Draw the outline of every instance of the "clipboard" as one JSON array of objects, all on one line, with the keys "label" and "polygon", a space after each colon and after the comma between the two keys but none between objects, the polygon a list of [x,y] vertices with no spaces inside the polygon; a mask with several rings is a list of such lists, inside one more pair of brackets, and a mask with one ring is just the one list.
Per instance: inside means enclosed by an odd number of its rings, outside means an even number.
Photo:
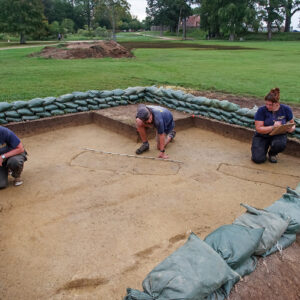
[{"label": "clipboard", "polygon": [[294,126],[296,124],[292,123],[287,123],[273,129],[269,134],[271,136],[276,135],[283,134],[287,133],[287,129],[288,130]]}]

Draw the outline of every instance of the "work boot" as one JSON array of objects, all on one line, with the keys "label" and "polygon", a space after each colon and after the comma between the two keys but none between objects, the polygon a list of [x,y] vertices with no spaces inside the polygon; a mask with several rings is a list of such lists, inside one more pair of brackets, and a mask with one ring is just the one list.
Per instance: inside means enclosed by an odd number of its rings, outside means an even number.
[{"label": "work boot", "polygon": [[147,142],[145,142],[140,146],[141,147],[136,150],[136,154],[140,155],[141,154],[144,152],[149,150],[149,143]]},{"label": "work boot", "polygon": [[269,162],[273,163],[277,163],[277,159],[276,155],[269,155]]}]

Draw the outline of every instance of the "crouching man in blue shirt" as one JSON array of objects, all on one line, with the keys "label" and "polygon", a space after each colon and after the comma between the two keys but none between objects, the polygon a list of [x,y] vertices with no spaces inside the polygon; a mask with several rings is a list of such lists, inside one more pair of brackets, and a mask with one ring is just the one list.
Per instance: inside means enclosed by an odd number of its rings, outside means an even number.
[{"label": "crouching man in blue shirt", "polygon": [[277,135],[269,135],[273,130],[275,128],[288,123],[294,124],[293,115],[292,111],[290,107],[279,102],[280,96],[280,92],[279,88],[273,88],[265,97],[265,105],[259,108],[255,115],[255,125],[256,131],[253,138],[252,143],[251,152],[252,150],[252,160],[256,163],[262,163],[266,161],[268,153],[268,160],[272,163],[277,163],[277,154],[281,152],[286,148],[287,138],[287,132],[292,133],[295,129],[295,125],[288,129],[286,133],[281,134]]},{"label": "crouching man in blue shirt", "polygon": [[136,117],[136,127],[139,134],[143,143],[140,148],[136,149],[136,154],[141,154],[144,152],[149,150],[149,144],[146,132],[146,128],[154,126],[157,132],[157,148],[160,152],[158,156],[159,158],[168,159],[168,155],[165,153],[165,149],[169,142],[175,138],[176,133],[174,130],[175,125],[172,113],[168,109],[158,106],[154,106],[150,105],[146,106],[142,104],[138,106]]},{"label": "crouching man in blue shirt", "polygon": [[10,173],[14,179],[14,185],[17,186],[21,185],[23,182],[21,179],[21,175],[23,168],[24,163],[27,159],[26,156],[26,152],[20,140],[12,131],[7,128],[0,126],[0,189],[8,186],[8,174]]}]

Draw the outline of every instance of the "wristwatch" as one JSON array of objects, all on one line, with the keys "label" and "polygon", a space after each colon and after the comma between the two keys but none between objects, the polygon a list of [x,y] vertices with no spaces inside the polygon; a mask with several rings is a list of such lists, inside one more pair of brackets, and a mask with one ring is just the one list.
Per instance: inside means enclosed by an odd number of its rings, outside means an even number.
[{"label": "wristwatch", "polygon": [[161,150],[159,151],[163,153],[165,152],[165,149]]},{"label": "wristwatch", "polygon": [[2,154],[1,157],[3,160],[6,158],[4,154]]}]

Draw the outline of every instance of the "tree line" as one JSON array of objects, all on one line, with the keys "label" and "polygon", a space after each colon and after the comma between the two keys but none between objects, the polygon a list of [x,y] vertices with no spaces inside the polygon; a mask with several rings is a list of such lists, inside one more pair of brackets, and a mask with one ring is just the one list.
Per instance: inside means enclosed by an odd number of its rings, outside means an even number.
[{"label": "tree line", "polygon": [[59,35],[65,35],[77,32],[87,36],[97,35],[102,36],[110,29],[112,33],[114,39],[116,29],[123,30],[137,30],[143,28],[143,24],[135,17],[130,14],[130,4],[125,0],[24,0],[0,0],[0,32],[11,33],[20,35],[20,43],[25,43],[27,37],[40,40],[57,37]]},{"label": "tree line", "polygon": [[147,15],[146,22],[161,26],[168,26],[172,32],[181,27],[184,31],[186,18],[193,14],[200,14],[200,27],[207,32],[209,37],[216,37],[223,38],[228,37],[232,40],[238,35],[249,31],[256,32],[262,24],[266,24],[268,33],[268,38],[271,39],[273,27],[279,28],[284,24],[284,31],[289,33],[291,24],[291,18],[296,12],[300,10],[300,0],[147,0]]},{"label": "tree line", "polygon": [[210,37],[234,39],[238,36],[248,31],[257,32],[263,23],[267,25],[268,38],[271,39],[273,27],[279,28],[284,24],[284,31],[289,33],[292,16],[300,9],[300,0],[147,0],[146,19],[142,22],[130,14],[130,6],[127,0],[0,0],[0,32],[19,34],[21,43],[25,43],[26,35],[34,39],[45,39],[56,37],[60,34],[68,34],[78,32],[83,35],[90,36],[104,36],[110,29],[115,40],[116,29],[127,30],[150,29],[150,25],[168,26],[170,31],[177,32],[182,28],[184,38],[186,34],[186,21],[188,17],[195,14],[200,15],[200,26]]}]

